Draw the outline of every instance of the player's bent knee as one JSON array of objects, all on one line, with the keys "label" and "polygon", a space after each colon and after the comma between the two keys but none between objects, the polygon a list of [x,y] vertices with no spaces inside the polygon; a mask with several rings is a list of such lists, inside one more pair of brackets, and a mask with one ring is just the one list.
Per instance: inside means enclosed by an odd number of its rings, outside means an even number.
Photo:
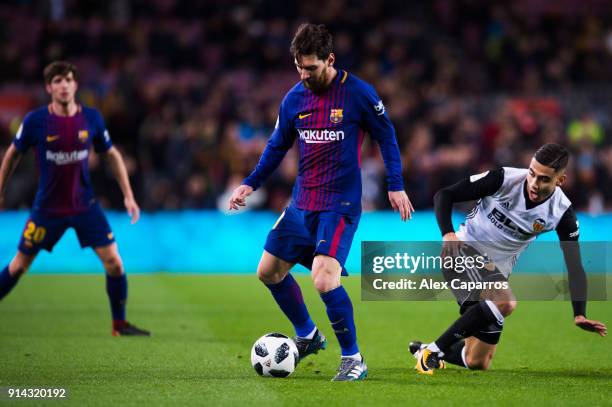
[{"label": "player's bent knee", "polygon": [[24,274],[29,270],[29,265],[31,264],[27,264],[23,262],[17,261],[15,261],[10,264],[9,269],[9,273],[14,277],[20,277]]},{"label": "player's bent knee", "polygon": [[107,274],[111,276],[120,276],[123,272],[123,266],[120,258],[116,256],[112,256],[104,261],[104,267],[106,271]]},{"label": "player's bent knee", "polygon": [[286,277],[293,265],[293,264],[285,261],[265,251],[264,251],[257,268],[257,276],[260,281],[267,285],[280,283]]},{"label": "player's bent knee", "polygon": [[331,278],[328,276],[323,274],[319,274],[313,278],[314,285],[316,290],[320,293],[324,293],[332,290],[340,285],[336,283],[335,279]]},{"label": "player's bent knee", "polygon": [[259,266],[256,272],[257,277],[261,282],[266,283],[269,277],[269,274],[267,270],[263,269],[260,267]]},{"label": "player's bent knee", "polygon": [[265,266],[260,263],[257,270],[257,276],[260,281],[265,284],[277,284],[281,282],[285,277],[288,273],[288,271],[277,270],[276,268]]},{"label": "player's bent knee", "polygon": [[507,317],[511,315],[516,308],[518,302],[514,301],[503,301],[505,302],[500,302],[496,304],[499,310],[504,317]]},{"label": "player's bent knee", "polygon": [[275,273],[271,270],[265,268],[259,267],[258,266],[257,272],[257,276],[259,280],[265,284],[274,284],[275,282]]},{"label": "player's bent knee", "polygon": [[14,268],[9,269],[9,272],[13,277],[18,278],[25,274],[28,270],[28,268],[22,267],[16,267],[13,269]]},{"label": "player's bent knee", "polygon": [[319,293],[324,293],[332,290],[336,288],[340,285],[340,273],[333,264],[325,264],[321,262],[317,264],[313,265],[312,276],[315,288]]},{"label": "player's bent knee", "polygon": [[12,276],[16,277],[20,277],[28,271],[34,259],[34,256],[27,256],[20,253],[13,259],[9,265],[9,272]]},{"label": "player's bent knee", "polygon": [[488,370],[490,366],[492,358],[492,355],[489,354],[484,356],[473,357],[468,354],[466,358],[467,367],[472,370]]},{"label": "player's bent knee", "polygon": [[468,362],[468,368],[471,370],[488,370],[489,366],[489,363],[484,361],[476,361],[472,362]]}]

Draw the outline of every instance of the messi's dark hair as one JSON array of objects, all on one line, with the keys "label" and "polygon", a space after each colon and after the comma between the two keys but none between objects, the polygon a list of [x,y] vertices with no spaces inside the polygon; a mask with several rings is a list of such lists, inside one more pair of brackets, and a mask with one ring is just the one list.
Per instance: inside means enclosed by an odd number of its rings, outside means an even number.
[{"label": "messi's dark hair", "polygon": [[78,71],[76,66],[66,61],[54,61],[45,67],[43,72],[43,76],[46,84],[50,84],[53,78],[58,75],[65,76],[72,72],[74,79],[78,82]]},{"label": "messi's dark hair", "polygon": [[319,59],[324,60],[333,52],[333,41],[332,36],[324,25],[317,25],[310,23],[304,23],[299,26],[291,44],[290,51],[294,57],[315,54]]},{"label": "messi's dark hair", "polygon": [[535,159],[541,164],[548,167],[552,168],[556,171],[566,168],[569,160],[569,151],[563,146],[559,144],[553,143],[547,143],[538,149],[535,155]]}]

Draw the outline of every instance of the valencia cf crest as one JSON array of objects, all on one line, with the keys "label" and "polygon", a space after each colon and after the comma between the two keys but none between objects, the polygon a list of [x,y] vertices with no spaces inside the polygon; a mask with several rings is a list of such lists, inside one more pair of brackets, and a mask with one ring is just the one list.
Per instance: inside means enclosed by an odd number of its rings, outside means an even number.
[{"label": "valencia cf crest", "polygon": [[543,231],[546,225],[546,223],[543,218],[538,218],[533,222],[532,227],[534,232],[538,233]]},{"label": "valencia cf crest", "polygon": [[333,123],[338,123],[342,122],[343,116],[343,109],[331,109],[330,117],[330,121]]},{"label": "valencia cf crest", "polygon": [[80,130],[78,133],[78,137],[80,141],[84,143],[85,142],[87,141],[89,136],[88,131],[89,130]]}]

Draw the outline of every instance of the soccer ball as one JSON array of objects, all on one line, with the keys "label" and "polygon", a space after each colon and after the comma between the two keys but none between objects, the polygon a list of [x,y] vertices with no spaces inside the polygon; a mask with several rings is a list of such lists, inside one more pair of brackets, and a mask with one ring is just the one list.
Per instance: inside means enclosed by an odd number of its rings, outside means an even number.
[{"label": "soccer ball", "polygon": [[278,333],[269,333],[258,339],[253,346],[251,352],[251,363],[257,373],[263,376],[282,377],[286,377],[294,371],[299,359],[299,354],[296,346],[293,340],[285,335]]}]

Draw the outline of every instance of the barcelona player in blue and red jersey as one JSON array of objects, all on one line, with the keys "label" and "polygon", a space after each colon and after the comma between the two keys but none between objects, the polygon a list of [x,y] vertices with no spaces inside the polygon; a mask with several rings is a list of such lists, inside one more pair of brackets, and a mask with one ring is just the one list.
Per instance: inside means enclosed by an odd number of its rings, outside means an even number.
[{"label": "barcelona player in blue and red jersey", "polygon": [[358,347],[351,300],[340,282],[340,275],[345,274],[344,265],[361,215],[361,146],[366,132],[379,144],[387,173],[388,194],[392,207],[400,212],[402,221],[410,218],[413,208],[404,190],[400,156],[394,129],[385,111],[385,107],[372,86],[343,70],[335,69],[331,35],[323,25],[304,24],[299,27],[290,47],[301,81],[288,92],[282,101],[275,129],[256,168],[233,193],[229,203],[230,210],[244,206],[246,198],[275,170],[296,140],[299,151],[299,168],[291,202],[269,233],[257,271],[259,279],[268,287],[279,306],[294,326],[300,359],[325,347],[326,339],[312,321],[304,303],[300,287],[289,271],[297,262],[311,269],[313,282],[326,306],[328,316],[341,348],[342,356],[339,369],[333,380],[340,381],[352,381],[364,379],[367,375],[367,367]]},{"label": "barcelona player in blue and red jersey", "polygon": [[21,156],[31,148],[35,151],[39,177],[39,185],[31,213],[23,231],[15,257],[0,273],[0,299],[7,295],[30,266],[41,249],[51,251],[68,227],[74,228],[82,248],[91,246],[104,265],[106,273],[106,287],[110,302],[113,323],[112,334],[118,336],[149,336],[149,332],[138,328],[126,321],[125,310],[127,295],[127,281],[114,237],[106,218],[94,197],[88,167],[88,158],[91,147],[97,152],[105,155],[123,193],[125,206],[134,223],[139,219],[139,208],[134,198],[122,156],[113,145],[100,112],[76,103],[75,96],[78,85],[78,72],[75,66],[67,62],[55,61],[44,69],[46,88],[51,97],[51,103],[27,114],[3,160],[0,169],[0,199],[1,203],[8,178],[18,163]]}]

